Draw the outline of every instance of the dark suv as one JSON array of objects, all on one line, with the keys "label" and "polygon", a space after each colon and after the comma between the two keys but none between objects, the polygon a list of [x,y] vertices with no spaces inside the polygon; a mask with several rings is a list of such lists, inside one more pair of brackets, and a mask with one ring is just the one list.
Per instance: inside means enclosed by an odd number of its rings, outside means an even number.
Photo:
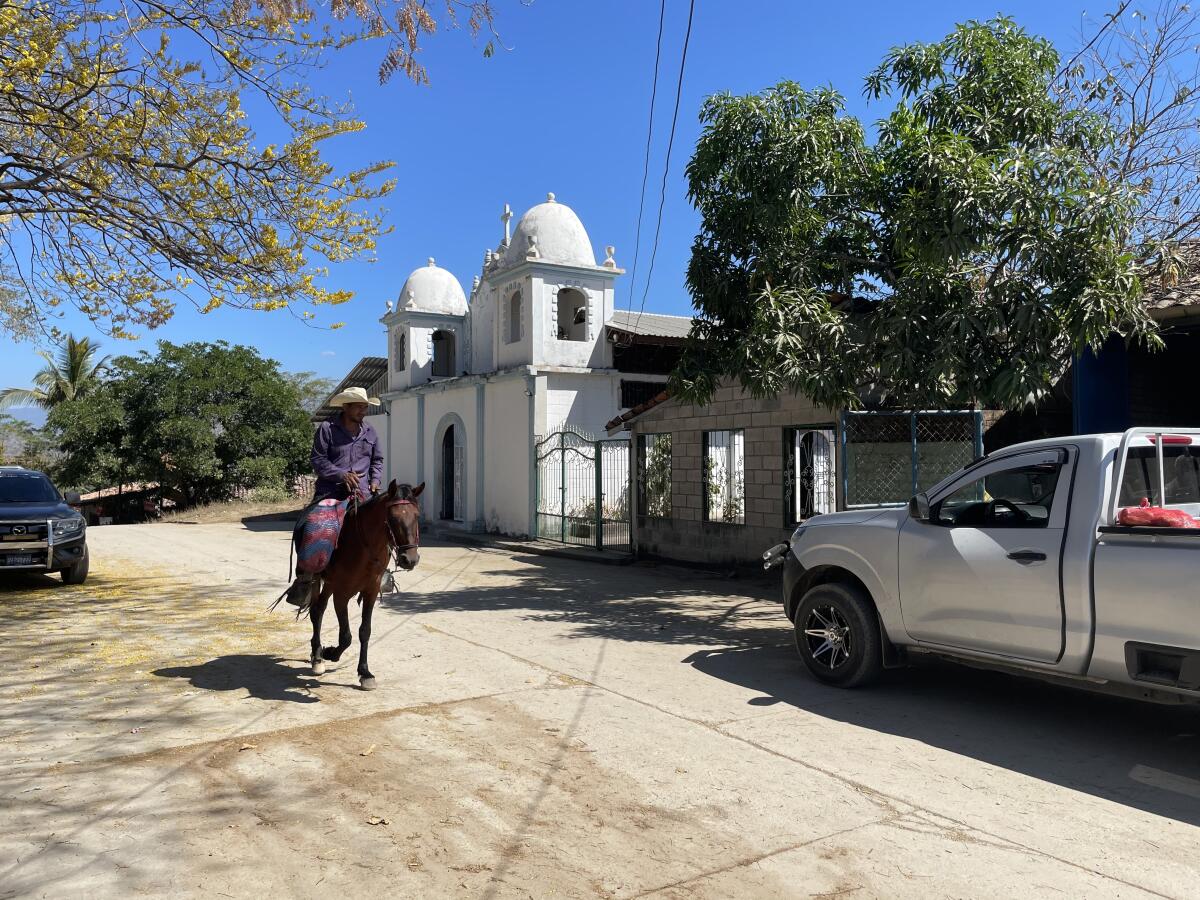
[{"label": "dark suv", "polygon": [[0,571],[61,572],[65,584],[82,584],[86,578],[89,568],[85,519],[72,505],[79,505],[79,494],[61,494],[45,474],[15,466],[0,466]]}]

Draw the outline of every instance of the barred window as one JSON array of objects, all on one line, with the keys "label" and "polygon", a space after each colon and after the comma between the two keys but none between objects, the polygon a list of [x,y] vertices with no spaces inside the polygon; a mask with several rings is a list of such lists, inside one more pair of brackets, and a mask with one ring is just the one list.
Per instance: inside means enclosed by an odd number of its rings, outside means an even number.
[{"label": "barred window", "polygon": [[640,514],[648,517],[667,518],[671,517],[671,488],[672,436],[669,432],[638,435],[638,509]]},{"label": "barred window", "polygon": [[836,511],[836,426],[829,425],[803,426],[784,429],[784,458],[785,524],[795,524],[816,515]]},{"label": "barred window", "polygon": [[744,430],[708,431],[703,433],[705,516],[707,521],[734,524],[745,524],[745,512]]},{"label": "barred window", "polygon": [[666,388],[666,383],[657,381],[641,381],[621,379],[620,384],[620,407],[627,409],[635,407],[654,398]]}]

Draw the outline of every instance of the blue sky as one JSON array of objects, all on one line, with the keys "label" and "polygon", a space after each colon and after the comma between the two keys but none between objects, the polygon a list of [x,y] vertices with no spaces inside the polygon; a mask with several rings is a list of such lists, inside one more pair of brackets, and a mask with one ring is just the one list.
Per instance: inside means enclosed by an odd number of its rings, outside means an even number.
[{"label": "blue sky", "polygon": [[[506,202],[519,214],[552,191],[580,215],[600,260],[606,244],[615,244],[617,264],[631,268],[659,6],[651,0],[536,0],[528,6],[514,0],[494,0],[505,48],[485,60],[464,32],[446,31],[429,40],[424,56],[432,85],[420,88],[399,77],[380,87],[375,74],[384,47],[367,43],[342,52],[322,74],[315,89],[334,98],[351,98],[367,130],[328,144],[327,156],[341,168],[392,158],[399,187],[384,203],[393,232],[381,239],[376,263],[339,264],[330,280],[357,292],[353,302],[319,312],[320,322],[345,321],[339,332],[307,328],[285,313],[223,311],[205,317],[183,306],[171,322],[133,342],[102,339],[104,352],[125,353],[153,347],[154,340],[226,340],[254,345],[289,369],[340,377],[362,356],[387,353],[378,319],[409,273],[432,255],[468,288],[487,248],[496,246],[502,234],[500,214]],[[1077,46],[1086,8],[1073,2],[867,2],[817,3],[798,0],[697,0],[655,271],[645,309],[687,315],[691,306],[682,281],[698,219],[687,201],[683,170],[699,132],[697,115],[702,98],[716,92],[747,93],[789,78],[809,87],[829,84],[847,96],[850,111],[871,122],[885,110],[862,99],[862,79],[894,44],[940,38],[958,21],[1005,13],[1068,53]],[[687,0],[669,0],[638,282],[646,272],[687,9]],[[25,385],[40,362],[33,346],[0,337],[0,386]],[[618,308],[640,305],[643,283],[634,291],[628,275],[618,281]],[[85,322],[70,318],[65,324],[78,334],[95,334]]]}]

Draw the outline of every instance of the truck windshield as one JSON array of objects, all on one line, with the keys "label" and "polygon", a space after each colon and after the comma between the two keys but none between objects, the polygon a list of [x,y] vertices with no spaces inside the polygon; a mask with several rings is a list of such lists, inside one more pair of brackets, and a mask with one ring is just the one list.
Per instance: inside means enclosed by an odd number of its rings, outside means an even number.
[{"label": "truck windshield", "polygon": [[39,473],[29,472],[0,474],[0,503],[19,503],[54,502],[59,500],[58,492],[47,478]]},{"label": "truck windshield", "polygon": [[[1189,445],[1165,445],[1163,449],[1166,504],[1185,504],[1200,503],[1200,447]],[[1154,506],[1164,505],[1159,497],[1159,477],[1156,447],[1152,446],[1142,446],[1129,449],[1121,487],[1120,506],[1137,506],[1144,497]]]}]

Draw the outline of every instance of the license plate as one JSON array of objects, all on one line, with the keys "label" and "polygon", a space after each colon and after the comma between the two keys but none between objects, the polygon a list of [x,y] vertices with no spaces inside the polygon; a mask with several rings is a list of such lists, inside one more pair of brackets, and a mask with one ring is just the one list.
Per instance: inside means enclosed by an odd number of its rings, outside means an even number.
[{"label": "license plate", "polygon": [[33,554],[15,554],[9,555],[3,559],[3,564],[10,566],[24,566],[33,565]]}]

